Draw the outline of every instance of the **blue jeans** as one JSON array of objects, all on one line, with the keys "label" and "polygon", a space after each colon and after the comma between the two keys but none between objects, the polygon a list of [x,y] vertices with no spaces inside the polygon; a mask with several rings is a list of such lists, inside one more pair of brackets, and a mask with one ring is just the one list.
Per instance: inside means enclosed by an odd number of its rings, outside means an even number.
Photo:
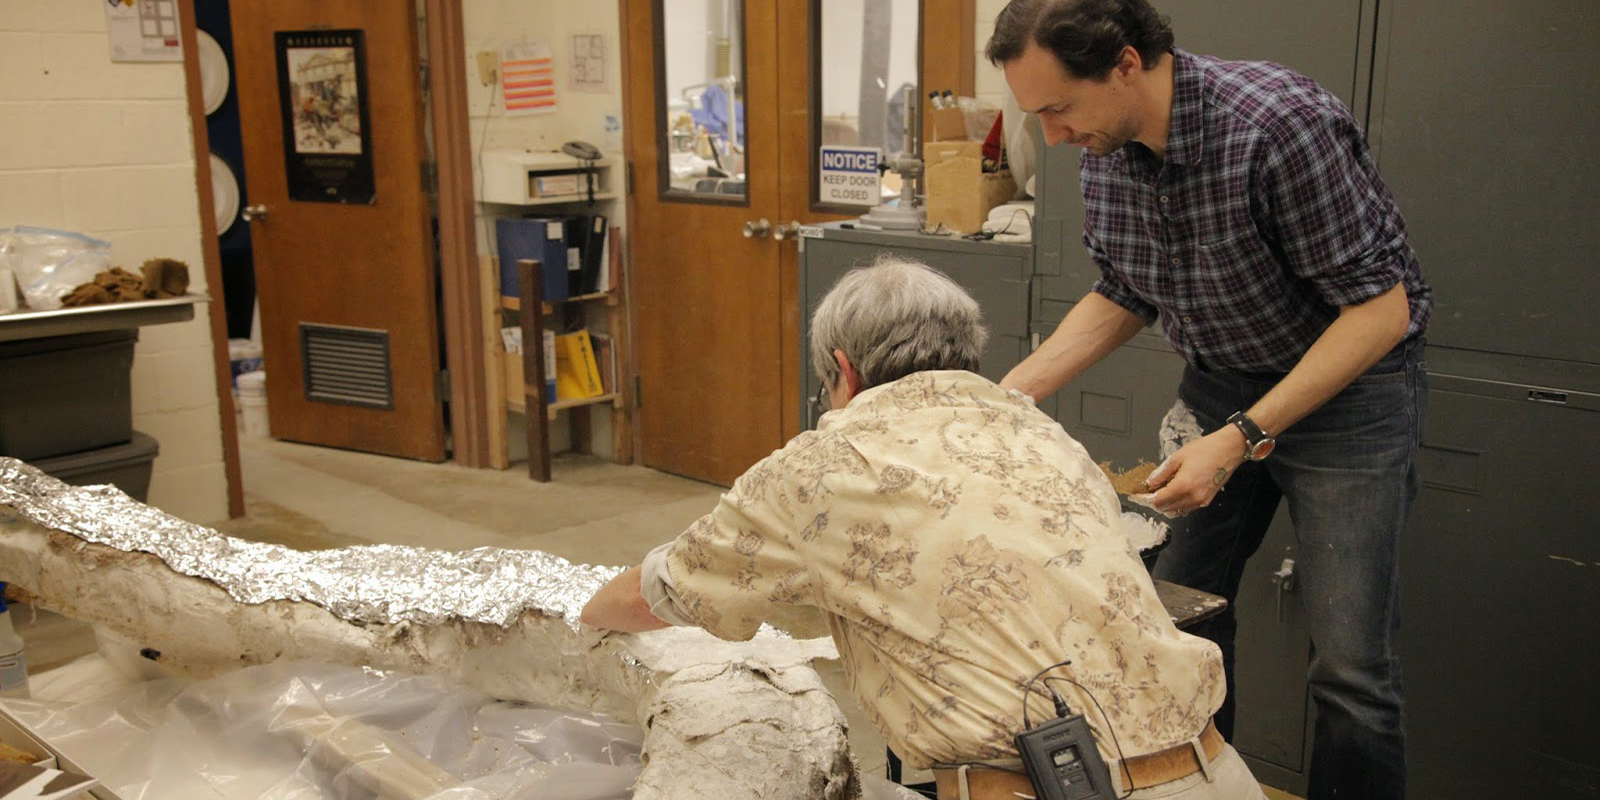
[{"label": "blue jeans", "polygon": [[[1237,626],[1233,605],[1247,559],[1259,548],[1282,497],[1287,499],[1297,542],[1295,573],[1313,647],[1307,682],[1317,710],[1309,782],[1309,800],[1404,797],[1405,769],[1402,677],[1397,650],[1399,618],[1398,540],[1419,485],[1415,460],[1426,410],[1426,380],[1422,339],[1403,342],[1326,404],[1277,437],[1277,447],[1265,461],[1241,466],[1210,505],[1189,515],[1156,560],[1155,577],[1222,595],[1231,603],[1224,613],[1191,630],[1222,647],[1229,697],[1217,716],[1218,728],[1231,739],[1233,723],[1234,642]],[[1283,377],[1189,368],[1185,372],[1178,392],[1207,433],[1219,429],[1233,412],[1248,408]]]}]

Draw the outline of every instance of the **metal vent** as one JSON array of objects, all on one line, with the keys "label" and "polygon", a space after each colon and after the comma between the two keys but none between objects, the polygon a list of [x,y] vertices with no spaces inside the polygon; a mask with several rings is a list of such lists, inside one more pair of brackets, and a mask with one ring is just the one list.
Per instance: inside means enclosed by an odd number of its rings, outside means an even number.
[{"label": "metal vent", "polygon": [[374,408],[394,409],[388,332],[379,330],[300,323],[300,336],[305,396],[309,400]]}]

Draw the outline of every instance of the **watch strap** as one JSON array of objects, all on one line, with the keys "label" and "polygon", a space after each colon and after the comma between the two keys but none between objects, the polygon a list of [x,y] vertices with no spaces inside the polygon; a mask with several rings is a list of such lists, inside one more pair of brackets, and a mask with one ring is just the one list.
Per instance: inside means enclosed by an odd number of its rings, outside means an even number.
[{"label": "watch strap", "polygon": [[1264,442],[1271,442],[1271,437],[1243,411],[1237,411],[1227,419],[1227,423],[1236,426],[1246,438],[1246,457],[1254,460],[1259,446]]}]

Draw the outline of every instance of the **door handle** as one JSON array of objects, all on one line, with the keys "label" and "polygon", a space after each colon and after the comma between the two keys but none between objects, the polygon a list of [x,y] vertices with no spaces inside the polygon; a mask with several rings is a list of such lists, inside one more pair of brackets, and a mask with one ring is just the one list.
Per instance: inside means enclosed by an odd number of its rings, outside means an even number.
[{"label": "door handle", "polygon": [[269,215],[268,207],[263,204],[247,205],[241,212],[241,217],[248,222],[267,219]]},{"label": "door handle", "polygon": [[791,221],[791,223],[785,224],[780,223],[773,229],[773,238],[777,240],[781,241],[797,236],[801,224],[797,221]]},{"label": "door handle", "polygon": [[772,227],[770,222],[765,217],[757,220],[747,221],[743,227],[743,235],[747,238],[763,238],[768,235]]},{"label": "door handle", "polygon": [[1295,564],[1293,559],[1284,558],[1279,569],[1270,576],[1277,588],[1276,597],[1278,618],[1281,622],[1283,611],[1283,599],[1285,594],[1295,590]]}]

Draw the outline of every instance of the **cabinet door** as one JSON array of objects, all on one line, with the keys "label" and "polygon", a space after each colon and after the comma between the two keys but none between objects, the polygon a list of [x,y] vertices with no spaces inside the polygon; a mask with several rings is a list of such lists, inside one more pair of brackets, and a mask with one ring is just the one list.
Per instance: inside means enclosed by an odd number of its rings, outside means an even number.
[{"label": "cabinet door", "polygon": [[[1246,563],[1235,606],[1237,621],[1235,675],[1236,709],[1233,745],[1247,761],[1259,781],[1304,796],[1309,765],[1311,708],[1307,680],[1311,646],[1299,593],[1292,577],[1297,545],[1287,505],[1282,503],[1257,553]],[[1279,573],[1290,575],[1286,581]]]},{"label": "cabinet door", "polygon": [[1600,244],[1600,197],[1594,143],[1600,132],[1600,20],[1594,3],[1575,0],[1528,0],[1524,2],[1398,0],[1384,4],[1389,23],[1380,27],[1371,134],[1383,176],[1397,198],[1436,302],[1428,335],[1433,344],[1471,350],[1600,364],[1600,337],[1593,336],[1594,299],[1600,286],[1591,262]]},{"label": "cabinet door", "polygon": [[1596,681],[1595,641],[1600,638],[1600,544],[1593,515],[1593,470],[1585,467],[1600,436],[1600,396],[1567,393],[1567,405],[1530,401],[1529,397],[1556,399],[1549,389],[1434,375],[1420,468],[1424,485],[1402,544],[1403,624],[1401,642],[1408,706],[1412,797],[1468,797],[1593,798],[1600,779],[1600,686]]}]

